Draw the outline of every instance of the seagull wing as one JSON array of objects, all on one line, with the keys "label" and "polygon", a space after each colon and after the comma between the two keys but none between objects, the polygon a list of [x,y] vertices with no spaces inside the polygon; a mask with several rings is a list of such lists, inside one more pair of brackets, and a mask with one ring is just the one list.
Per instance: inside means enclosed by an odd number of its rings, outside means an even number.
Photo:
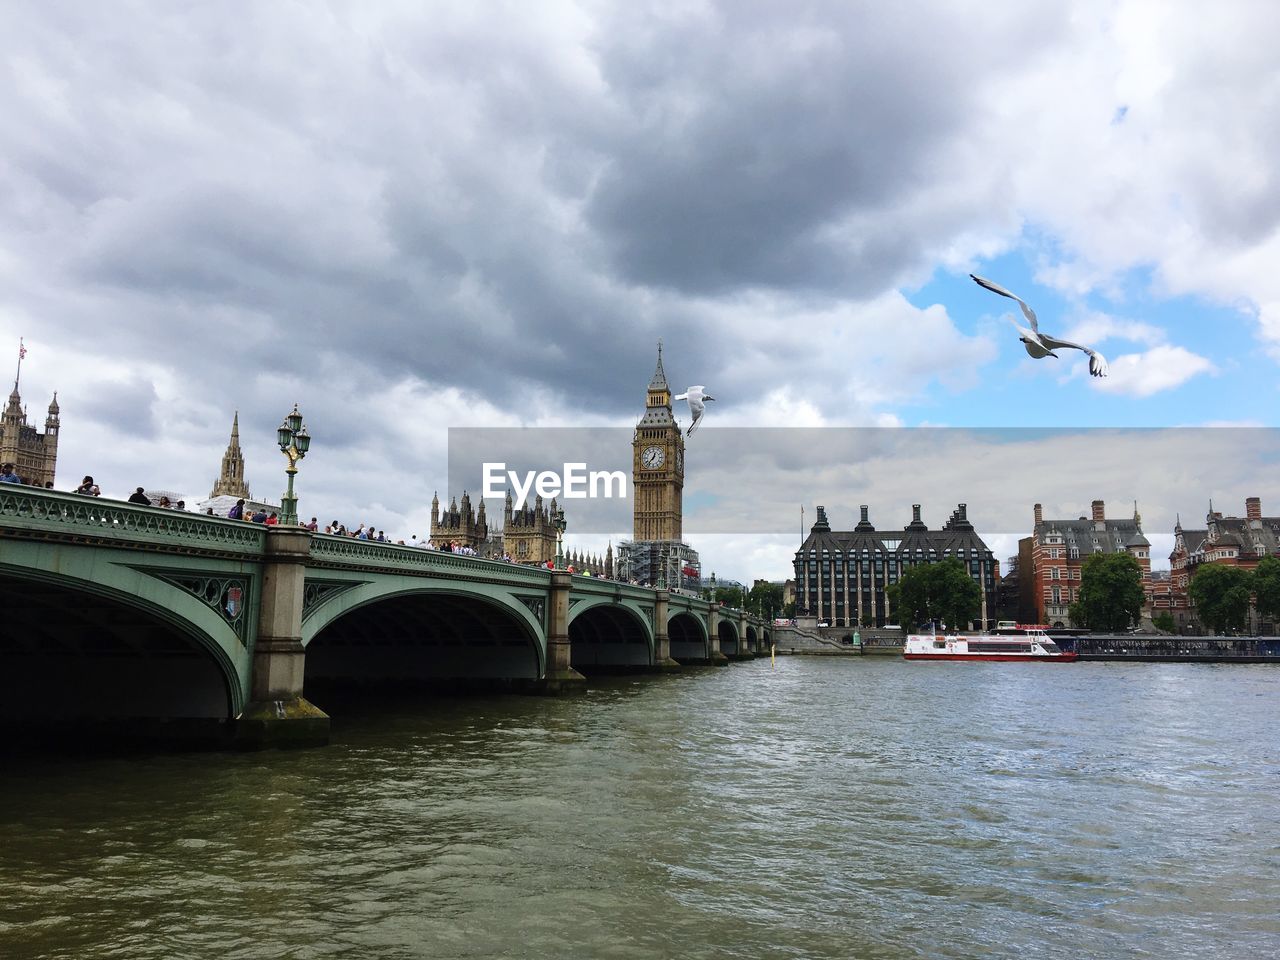
[{"label": "seagull wing", "polygon": [[1040,338],[1043,343],[1051,349],[1078,349],[1089,356],[1089,370],[1091,375],[1104,378],[1108,373],[1108,365],[1104,355],[1086,346],[1047,335],[1041,334]]},{"label": "seagull wing", "polygon": [[1036,315],[1030,306],[1018,296],[992,281],[970,274],[971,278],[981,286],[997,294],[1014,300],[1019,304],[1024,315],[1031,327],[1032,331],[1038,335],[1038,323]]}]

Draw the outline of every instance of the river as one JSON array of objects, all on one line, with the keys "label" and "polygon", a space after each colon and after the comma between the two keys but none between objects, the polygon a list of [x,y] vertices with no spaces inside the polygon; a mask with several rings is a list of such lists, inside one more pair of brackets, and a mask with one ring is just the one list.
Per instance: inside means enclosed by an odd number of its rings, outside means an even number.
[{"label": "river", "polygon": [[335,712],[333,745],[301,752],[7,758],[0,807],[0,956],[7,958],[569,958],[1262,957],[1280,953],[1280,667],[1148,664],[913,664],[896,660],[795,657],[654,677],[597,681],[587,696],[565,699],[504,696],[354,706]]}]

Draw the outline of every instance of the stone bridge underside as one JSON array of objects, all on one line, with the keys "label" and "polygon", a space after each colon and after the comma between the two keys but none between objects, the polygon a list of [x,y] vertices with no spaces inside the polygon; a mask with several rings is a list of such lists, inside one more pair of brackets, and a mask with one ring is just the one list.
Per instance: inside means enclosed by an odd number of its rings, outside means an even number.
[{"label": "stone bridge underside", "polygon": [[648,627],[633,610],[620,606],[596,606],[585,610],[570,620],[571,666],[584,674],[620,672],[648,667],[653,664],[653,652]]},{"label": "stone bridge underside", "polygon": [[704,662],[709,657],[706,628],[702,619],[688,612],[674,613],[668,620],[668,630],[670,641],[670,656],[679,663]]},{"label": "stone bridge underside", "polygon": [[0,639],[0,717],[56,720],[150,718],[230,718],[239,711],[236,687],[227,670],[194,635],[153,612],[117,599],[50,582],[0,575],[0,603],[4,624]]},{"label": "stone bridge underside", "polygon": [[307,646],[305,670],[306,682],[363,684],[376,681],[537,680],[543,670],[538,642],[519,617],[499,606],[474,597],[432,593],[402,595],[374,601],[347,611],[319,631]]}]

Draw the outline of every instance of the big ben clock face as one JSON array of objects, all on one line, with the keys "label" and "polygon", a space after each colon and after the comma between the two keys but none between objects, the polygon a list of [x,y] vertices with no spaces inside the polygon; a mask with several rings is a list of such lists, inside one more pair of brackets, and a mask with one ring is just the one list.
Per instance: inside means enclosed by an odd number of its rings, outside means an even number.
[{"label": "big ben clock face", "polygon": [[658,446],[649,446],[642,450],[641,459],[642,466],[648,469],[656,469],[662,466],[665,462],[665,454],[662,448]]}]

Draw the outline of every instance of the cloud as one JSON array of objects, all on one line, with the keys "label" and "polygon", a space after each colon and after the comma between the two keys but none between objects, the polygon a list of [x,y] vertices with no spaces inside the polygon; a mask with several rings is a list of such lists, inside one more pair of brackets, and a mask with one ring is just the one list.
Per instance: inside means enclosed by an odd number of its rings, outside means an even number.
[{"label": "cloud", "polygon": [[1093,381],[1095,388],[1105,392],[1144,397],[1179,386],[1198,375],[1215,373],[1217,369],[1211,361],[1180,346],[1157,346],[1142,353],[1120,355],[1110,362],[1110,376]]},{"label": "cloud", "polygon": [[1098,311],[1089,311],[1087,315],[1075,321],[1063,335],[1065,339],[1095,347],[1106,340],[1119,339],[1149,345],[1164,344],[1168,335],[1165,329],[1154,324],[1114,316]]}]

